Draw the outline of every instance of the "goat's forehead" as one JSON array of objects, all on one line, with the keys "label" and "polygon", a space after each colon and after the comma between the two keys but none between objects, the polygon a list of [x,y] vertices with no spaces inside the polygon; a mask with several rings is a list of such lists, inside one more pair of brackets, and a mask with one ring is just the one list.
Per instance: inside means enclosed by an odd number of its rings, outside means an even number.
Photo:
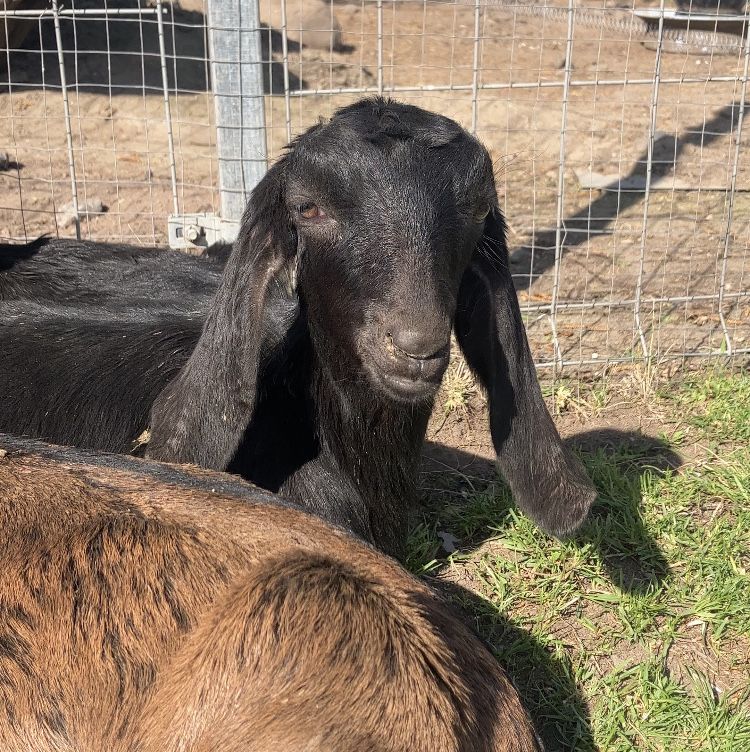
[{"label": "goat's forehead", "polygon": [[437,147],[426,146],[413,139],[386,139],[374,141],[352,131],[338,129],[316,134],[297,146],[290,162],[294,182],[309,182],[333,188],[338,185],[351,188],[355,186],[421,184],[444,188],[459,187],[466,188],[473,182],[485,180],[491,177],[491,165],[488,154],[482,145],[463,131],[448,143]]}]

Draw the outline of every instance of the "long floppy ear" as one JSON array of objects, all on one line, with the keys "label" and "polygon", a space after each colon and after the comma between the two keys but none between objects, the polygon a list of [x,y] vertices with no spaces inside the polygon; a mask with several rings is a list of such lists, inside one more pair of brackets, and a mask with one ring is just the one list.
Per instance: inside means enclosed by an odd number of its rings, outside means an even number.
[{"label": "long floppy ear", "polygon": [[488,392],[491,432],[500,470],[508,483],[520,508],[548,533],[561,537],[574,532],[585,520],[596,493],[580,462],[562,443],[542,396],[521,316],[518,300],[510,272],[504,221],[498,208],[494,207],[487,218],[484,231],[461,283],[455,324],[456,336],[468,363]]},{"label": "long floppy ear", "polygon": [[159,460],[194,464],[211,469],[225,469],[235,453],[254,410],[259,367],[262,357],[281,341],[296,317],[298,309],[296,290],[297,241],[296,233],[284,201],[285,157],[272,167],[254,190],[242,220],[240,232],[227,262],[221,282],[197,344],[185,366],[161,393],[152,406],[147,456]]}]

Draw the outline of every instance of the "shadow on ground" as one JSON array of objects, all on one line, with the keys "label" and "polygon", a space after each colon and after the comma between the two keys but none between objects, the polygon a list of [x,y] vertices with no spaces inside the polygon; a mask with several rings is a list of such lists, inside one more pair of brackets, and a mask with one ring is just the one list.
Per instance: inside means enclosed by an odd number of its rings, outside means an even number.
[{"label": "shadow on ground", "polygon": [[[61,34],[67,86],[78,91],[110,95],[135,94],[163,97],[163,88],[158,26],[155,15],[120,15],[107,18],[92,16],[76,18],[61,16]],[[167,4],[168,13],[164,17],[164,41],[167,60],[166,72],[170,91],[203,92],[211,89],[205,14]],[[54,25],[51,16],[39,21],[28,22],[29,29],[19,48],[0,58],[0,90],[59,89],[61,84]],[[280,32],[262,24],[261,40],[265,94],[284,94],[284,75],[282,63],[272,58],[280,53],[282,45]],[[113,0],[107,7],[133,10],[139,7],[139,0]],[[305,82],[289,69],[289,88],[293,91],[305,88]],[[101,3],[93,0],[78,0],[76,9],[101,9]],[[299,52],[299,44],[289,39],[288,51]]]},{"label": "shadow on ground", "polygon": [[528,631],[515,626],[502,617],[492,605],[472,591],[457,584],[429,575],[425,580],[458,610],[458,616],[483,639],[513,681],[525,707],[531,716],[548,752],[596,752],[587,702],[574,680],[572,667],[567,657],[561,658],[554,655]]},{"label": "shadow on ground", "polygon": [[640,594],[653,586],[659,586],[670,574],[669,565],[656,542],[646,529],[641,516],[642,497],[641,490],[641,479],[644,474],[658,476],[682,466],[682,459],[661,439],[638,432],[609,429],[601,429],[575,435],[567,441],[584,460],[599,493],[599,498],[592,511],[590,519],[579,535],[579,539],[594,546],[612,582],[623,591]]},{"label": "shadow on ground", "polygon": [[[613,584],[625,592],[639,593],[658,586],[669,574],[669,566],[657,543],[650,535],[641,517],[641,479],[644,474],[660,474],[680,467],[682,459],[661,439],[634,431],[605,429],[580,433],[565,442],[582,457],[599,492],[599,498],[587,523],[573,541],[593,546]],[[514,680],[549,749],[582,752],[595,749],[587,704],[573,678],[574,674],[569,660],[554,655],[529,633],[510,624],[494,606],[470,590],[440,577],[443,566],[438,566],[428,578],[431,584],[464,612],[466,620],[485,639]],[[512,502],[504,486],[499,487],[494,462],[483,457],[431,442],[425,446],[422,481],[425,497],[424,517],[428,526],[441,531],[451,530],[450,519],[460,518],[464,509],[468,515],[476,514],[476,510],[469,511],[473,498],[483,495],[493,500],[481,513],[474,534],[457,542],[460,552],[470,554],[496,533],[488,527],[498,530],[511,523]],[[426,560],[446,555],[438,543],[426,553]]]},{"label": "shadow on ground", "polygon": [[[648,533],[641,518],[641,476],[646,473],[659,475],[670,469],[678,469],[682,463],[681,458],[661,439],[638,432],[613,429],[603,429],[575,434],[564,442],[581,456],[599,492],[589,520],[573,540],[594,545],[613,583],[624,591],[641,592],[654,584],[659,584],[669,573],[668,566],[656,543]],[[494,462],[486,458],[428,441],[425,450],[422,486],[430,490],[427,514],[439,520],[441,508],[456,504],[460,507],[463,498],[479,490],[484,491],[499,479]],[[496,524],[501,525],[512,505],[508,493],[496,493],[496,504],[491,511],[498,518]],[[487,539],[480,536],[466,543],[476,547]]]},{"label": "shadow on ground", "polygon": [[[584,208],[563,220],[562,249],[563,255],[588,242],[590,234],[605,234],[622,213],[642,202],[645,194],[644,189],[622,188],[616,183],[604,190]],[[665,134],[658,135],[654,142],[652,157],[652,180],[672,175],[680,157],[687,146],[692,145],[704,147],[721,137],[733,132],[737,124],[740,108],[738,103],[732,103],[719,110],[713,117],[685,130],[680,136]],[[536,232],[527,244],[513,251],[510,256],[512,273],[518,289],[527,289],[544,273],[554,267],[556,233],[553,229]],[[622,182],[637,178],[646,179],[648,154],[645,150],[633,163],[629,172],[620,178]]]}]

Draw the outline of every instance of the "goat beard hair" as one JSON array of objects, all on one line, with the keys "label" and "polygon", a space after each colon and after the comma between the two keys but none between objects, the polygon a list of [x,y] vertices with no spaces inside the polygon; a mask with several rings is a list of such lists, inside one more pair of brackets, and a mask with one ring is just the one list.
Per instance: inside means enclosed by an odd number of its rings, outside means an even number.
[{"label": "goat beard hair", "polygon": [[[361,364],[325,339],[311,333],[313,360],[310,389],[315,415],[314,423],[322,462],[333,464],[327,470],[345,478],[348,484],[339,482],[328,486],[311,472],[303,486],[317,480],[315,493],[327,495],[327,506],[336,505],[332,495],[353,494],[360,499],[359,520],[348,520],[363,535],[392,553],[398,553],[404,540],[409,510],[413,509],[417,494],[417,480],[422,447],[434,399],[408,404],[391,399],[372,383]],[[301,489],[298,477],[282,487],[284,491],[293,489],[298,499]],[[352,502],[350,498],[338,500],[350,507]]]}]

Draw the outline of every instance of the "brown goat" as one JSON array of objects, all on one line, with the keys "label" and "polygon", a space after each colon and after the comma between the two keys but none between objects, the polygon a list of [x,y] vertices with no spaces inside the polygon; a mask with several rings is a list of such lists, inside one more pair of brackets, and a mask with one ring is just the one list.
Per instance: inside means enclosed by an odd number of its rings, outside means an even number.
[{"label": "brown goat", "polygon": [[508,677],[483,645],[431,591],[387,557],[336,528],[228,475],[60,448],[0,435],[0,642],[0,748],[5,752],[188,752],[531,752],[541,747]]}]

